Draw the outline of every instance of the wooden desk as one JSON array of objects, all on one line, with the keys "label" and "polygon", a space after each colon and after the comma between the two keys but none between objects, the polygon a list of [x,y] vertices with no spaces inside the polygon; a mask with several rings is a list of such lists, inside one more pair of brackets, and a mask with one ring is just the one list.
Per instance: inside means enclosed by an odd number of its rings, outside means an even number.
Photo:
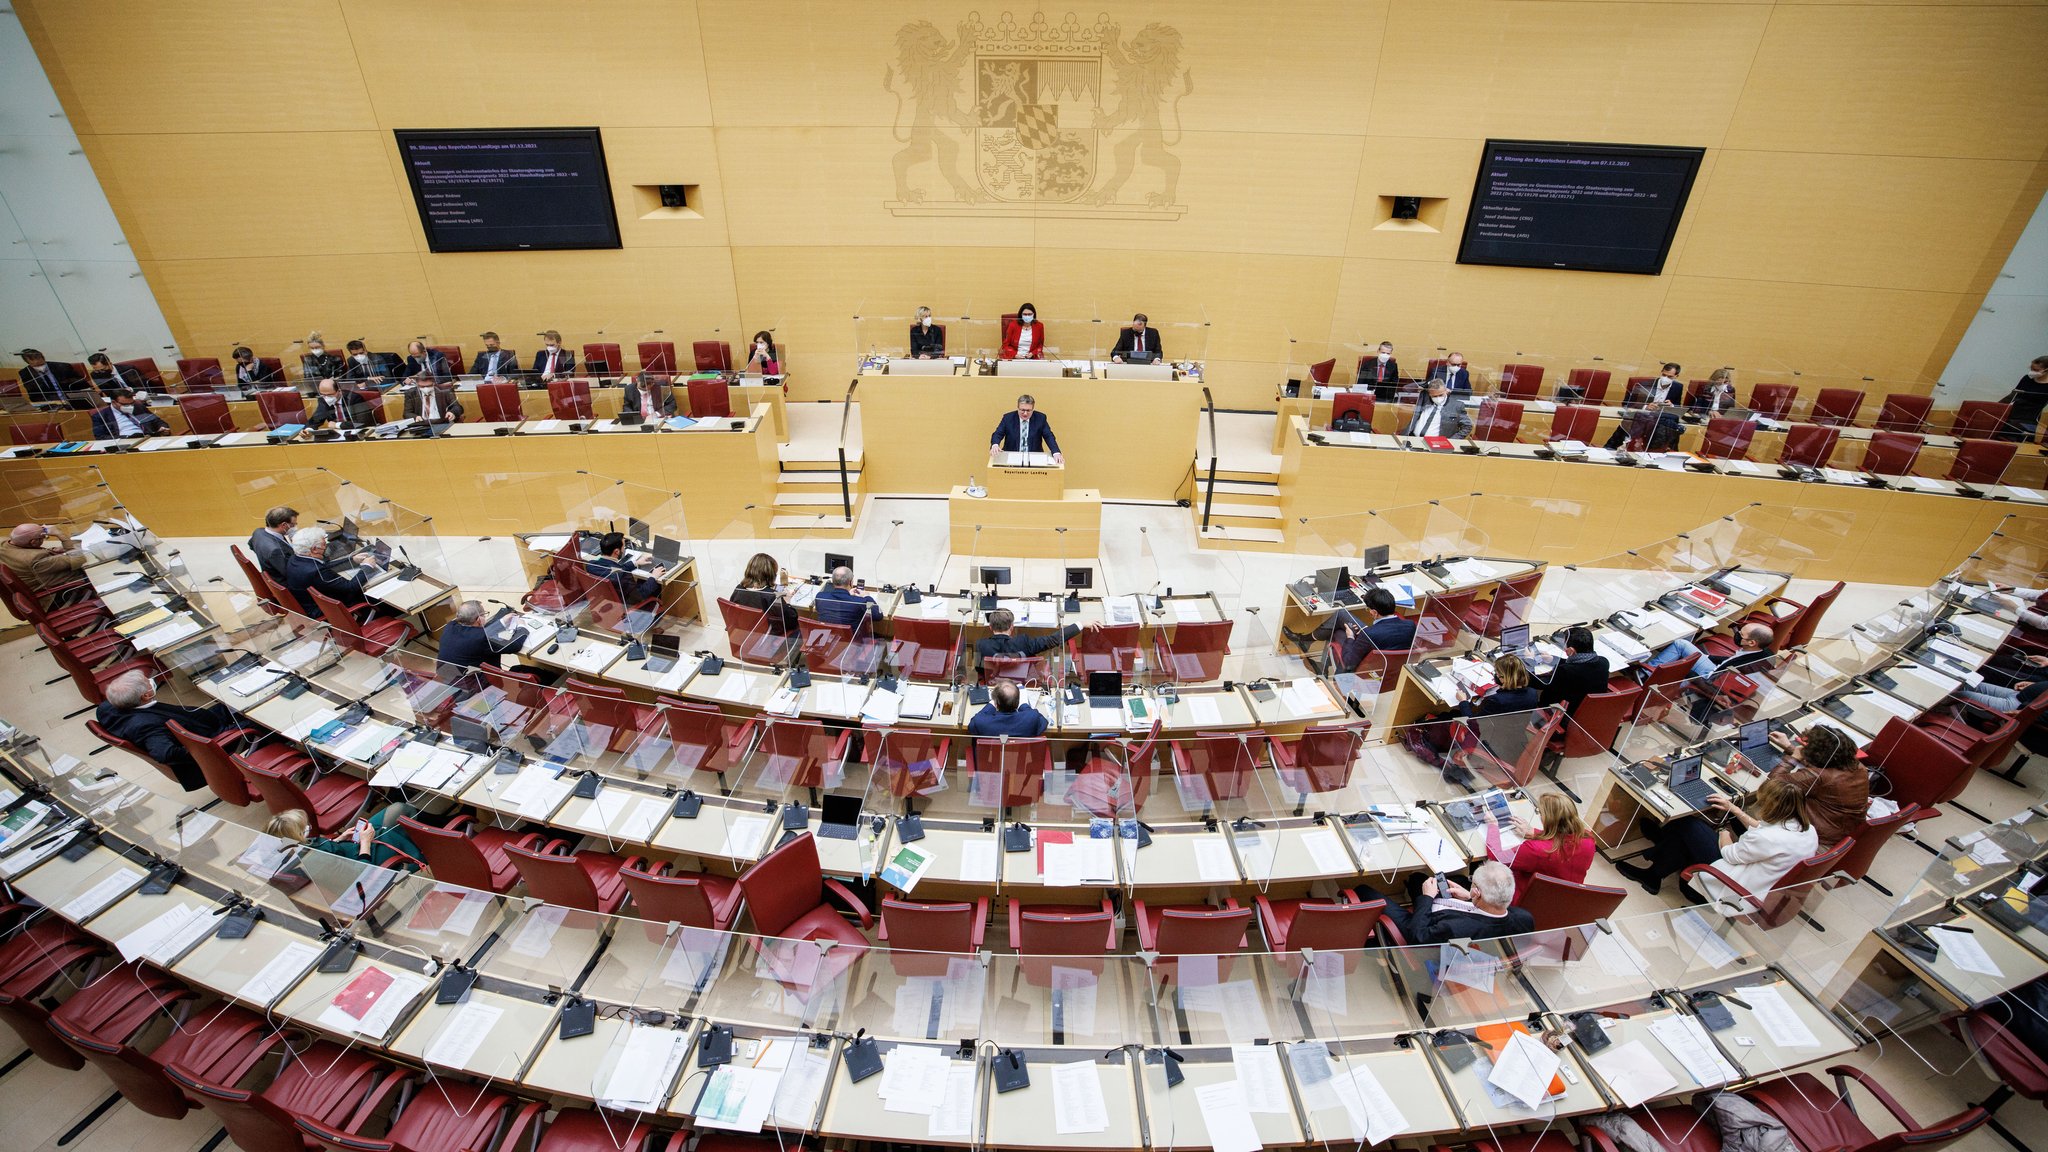
[{"label": "wooden desk", "polygon": [[957,554],[991,558],[1094,558],[1100,551],[1102,496],[1096,489],[1069,489],[1060,500],[981,498],[968,497],[965,486],[954,486],[949,498],[950,549]]},{"label": "wooden desk", "polygon": [[1063,500],[1065,493],[1065,466],[1057,463],[1040,466],[1002,464],[991,461],[986,486],[990,499],[1056,501]]}]

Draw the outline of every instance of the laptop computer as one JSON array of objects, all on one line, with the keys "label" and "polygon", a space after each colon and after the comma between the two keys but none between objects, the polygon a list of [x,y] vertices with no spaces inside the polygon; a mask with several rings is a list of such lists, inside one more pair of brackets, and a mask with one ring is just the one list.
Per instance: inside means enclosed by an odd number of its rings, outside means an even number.
[{"label": "laptop computer", "polygon": [[1703,755],[1693,754],[1674,761],[1670,767],[1667,785],[1672,793],[1697,812],[1705,813],[1709,811],[1708,800],[1713,794],[1723,791],[1707,779],[1702,772]]},{"label": "laptop computer", "polygon": [[671,670],[679,660],[681,648],[681,637],[673,634],[661,633],[651,637],[648,645],[649,655],[645,665],[647,671],[654,673],[665,673]]},{"label": "laptop computer", "polygon": [[858,795],[842,795],[828,794],[822,799],[820,821],[817,835],[821,838],[852,840],[857,839],[862,807],[862,797]]},{"label": "laptop computer", "polygon": [[1091,708],[1122,709],[1123,677],[1120,670],[1089,672],[1087,689],[1088,703]]},{"label": "laptop computer", "polygon": [[635,518],[629,517],[627,533],[628,538],[636,545],[643,550],[649,548],[651,539],[651,530],[646,523]]},{"label": "laptop computer", "polygon": [[657,563],[667,567],[675,565],[681,559],[681,543],[677,540],[657,534],[652,536],[649,548]]},{"label": "laptop computer", "polygon": [[1736,749],[1760,771],[1769,772],[1779,763],[1782,754],[1769,740],[1774,727],[1770,719],[1760,719],[1743,723],[1738,730]]},{"label": "laptop computer", "polygon": [[1126,364],[1151,364],[1158,360],[1158,352],[1154,349],[1147,349],[1133,349],[1124,353],[1123,359]]},{"label": "laptop computer", "polygon": [[1337,591],[1349,583],[1345,580],[1346,570],[1343,566],[1318,570],[1314,577],[1313,590],[1315,595],[1325,600],[1331,600]]},{"label": "laptop computer", "polygon": [[1518,653],[1528,649],[1531,641],[1531,627],[1525,624],[1502,627],[1501,631],[1499,653]]}]

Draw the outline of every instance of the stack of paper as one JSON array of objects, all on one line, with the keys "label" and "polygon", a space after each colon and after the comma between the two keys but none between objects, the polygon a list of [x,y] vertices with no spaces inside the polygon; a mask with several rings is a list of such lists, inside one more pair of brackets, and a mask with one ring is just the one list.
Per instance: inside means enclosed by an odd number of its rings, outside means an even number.
[{"label": "stack of paper", "polygon": [[664,1102],[687,1048],[687,1034],[663,1027],[637,1024],[631,1025],[612,1071],[594,1095],[605,1106],[623,1110],[651,1110]]},{"label": "stack of paper", "polygon": [[939,1110],[947,1085],[949,1059],[941,1050],[919,1045],[898,1045],[887,1053],[878,1094],[886,1110],[930,1116]]}]

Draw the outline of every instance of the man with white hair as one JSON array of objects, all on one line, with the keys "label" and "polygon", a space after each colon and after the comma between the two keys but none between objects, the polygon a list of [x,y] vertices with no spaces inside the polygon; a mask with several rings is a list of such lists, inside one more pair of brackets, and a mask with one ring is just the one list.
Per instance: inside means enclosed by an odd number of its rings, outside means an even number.
[{"label": "man with white hair", "polygon": [[482,666],[500,669],[502,653],[522,649],[530,634],[524,627],[512,626],[498,639],[493,640],[487,629],[484,606],[480,601],[472,599],[461,602],[441,632],[438,647],[439,677],[443,682],[452,683]]},{"label": "man with white hair", "polygon": [[1474,870],[1471,889],[1446,880],[1440,892],[1438,880],[1433,876],[1423,882],[1410,910],[1405,912],[1370,886],[1362,885],[1354,890],[1360,901],[1387,900],[1383,918],[1393,923],[1408,944],[1438,944],[1453,940],[1488,939],[1524,934],[1534,930],[1533,917],[1524,908],[1512,905],[1515,883],[1511,869],[1497,861],[1487,861]]},{"label": "man with white hair", "polygon": [[317,619],[321,614],[311,594],[315,590],[349,607],[364,604],[367,598],[363,589],[375,564],[366,554],[352,576],[343,577],[332,570],[325,560],[328,540],[326,532],[318,527],[309,526],[294,530],[290,539],[294,555],[287,561],[285,584],[298,600],[305,615]]},{"label": "man with white hair", "polygon": [[829,585],[819,592],[814,602],[814,609],[819,620],[829,624],[845,626],[857,625],[865,618],[871,625],[882,621],[881,609],[873,598],[856,591],[853,573],[846,566],[839,566],[832,571]]},{"label": "man with white hair", "polygon": [[232,712],[223,702],[197,708],[158,702],[154,683],[146,674],[136,669],[115,677],[104,689],[105,700],[96,709],[95,719],[108,733],[136,746],[171,773],[182,787],[189,791],[207,786],[202,770],[168,727],[173,721],[194,736],[210,739],[237,726]]},{"label": "man with white hair", "polygon": [[0,546],[0,561],[32,591],[39,594],[70,582],[74,575],[99,559],[116,559],[126,550],[126,546],[108,542],[87,547],[74,546],[61,531],[37,523],[23,523],[12,528],[5,544]]}]

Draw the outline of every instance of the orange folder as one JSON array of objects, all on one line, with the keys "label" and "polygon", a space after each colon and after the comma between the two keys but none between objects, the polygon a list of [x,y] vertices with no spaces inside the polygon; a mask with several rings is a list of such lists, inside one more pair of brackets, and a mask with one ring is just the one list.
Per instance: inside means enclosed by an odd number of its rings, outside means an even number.
[{"label": "orange folder", "polygon": [[[1517,1022],[1477,1025],[1473,1030],[1480,1040],[1487,1045],[1496,1062],[1510,1041],[1511,1036],[1517,1032],[1528,1034],[1529,1030],[1524,1024]],[[1546,1098],[1561,1097],[1566,1093],[1566,1085],[1561,1074],[1554,1074],[1549,1086]]]}]

